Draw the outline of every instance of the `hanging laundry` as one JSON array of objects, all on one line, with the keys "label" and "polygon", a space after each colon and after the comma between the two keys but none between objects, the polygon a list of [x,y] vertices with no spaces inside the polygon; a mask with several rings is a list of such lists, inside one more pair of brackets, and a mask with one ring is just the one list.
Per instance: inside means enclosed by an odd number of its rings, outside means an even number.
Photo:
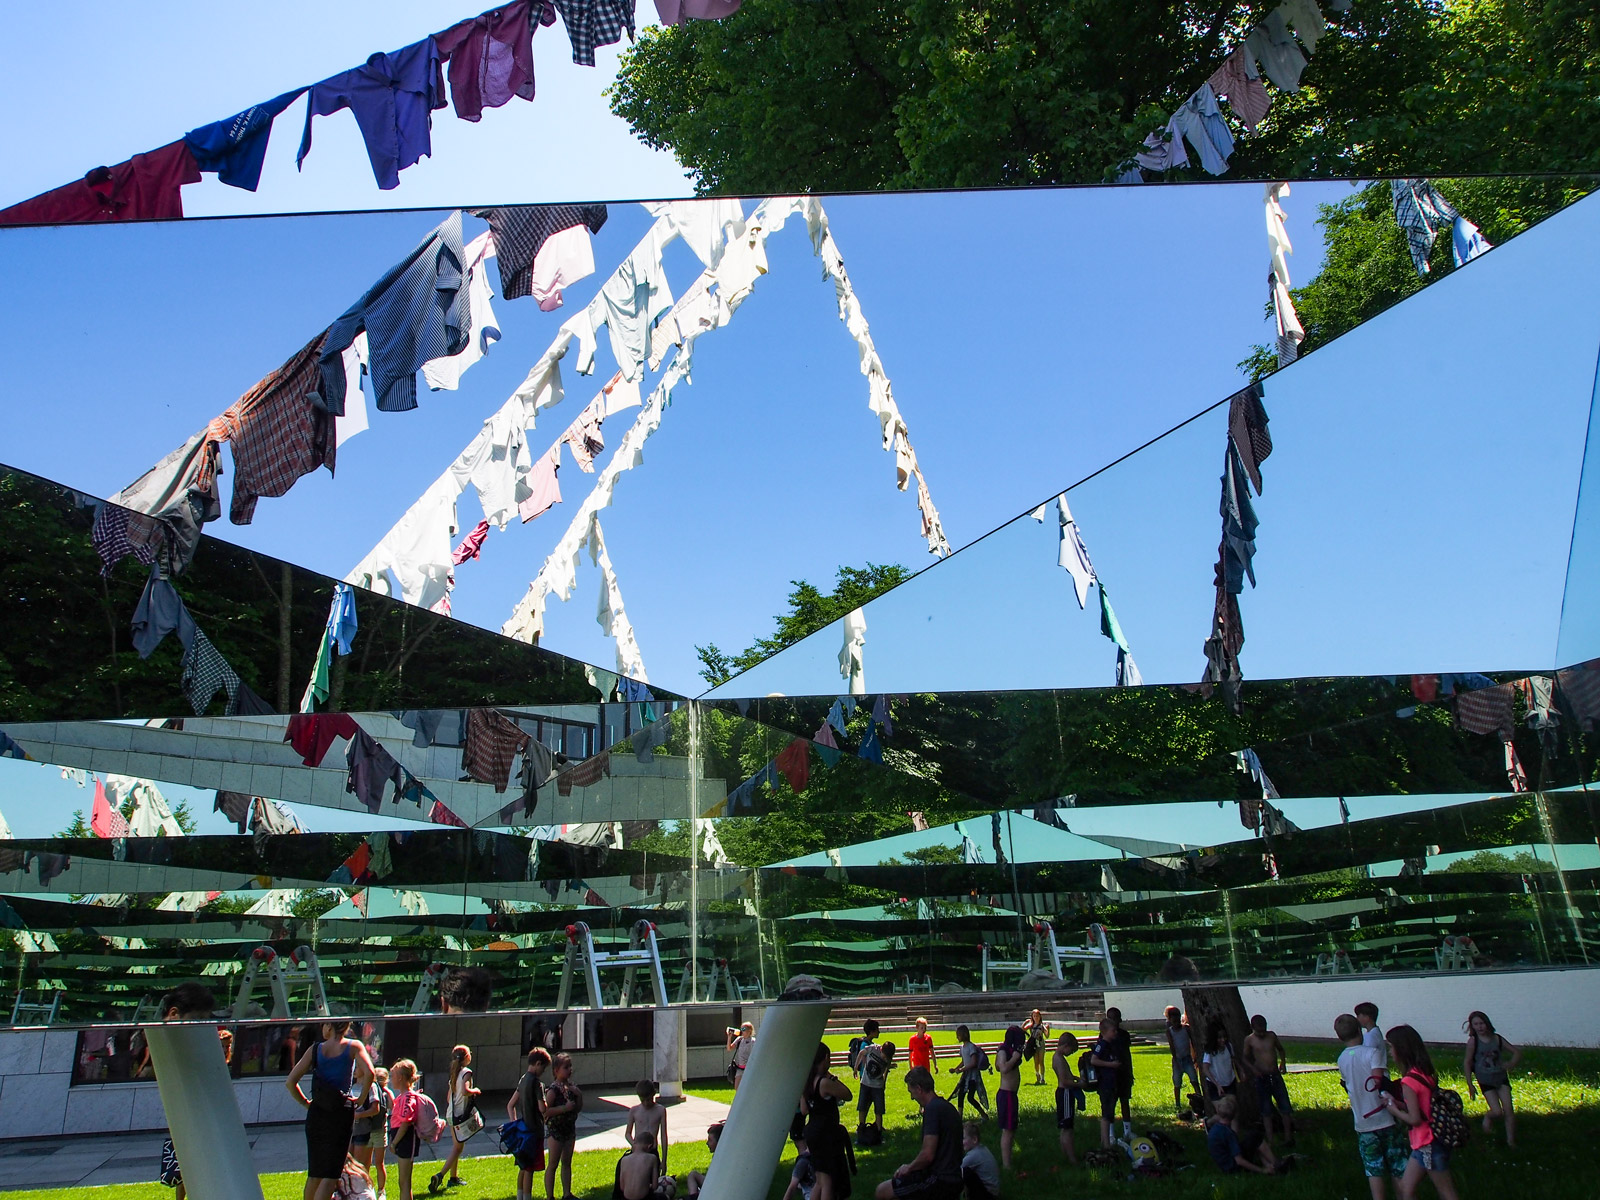
[{"label": "hanging laundry", "polygon": [[1188,158],[1179,124],[1174,116],[1163,130],[1151,132],[1143,141],[1148,150],[1135,155],[1135,161],[1140,167],[1157,172],[1164,172],[1188,165]]},{"label": "hanging laundry", "polygon": [[1211,635],[1205,642],[1204,651],[1207,662],[1205,683],[1220,687],[1226,704],[1236,714],[1242,711],[1241,690],[1242,676],[1238,656],[1245,641],[1236,596],[1224,586],[1225,571],[1222,559],[1223,552],[1219,547],[1219,560],[1214,569],[1216,597]]},{"label": "hanging laundry", "polygon": [[519,777],[522,789],[522,814],[524,818],[532,816],[536,806],[538,789],[547,782],[554,770],[555,760],[554,753],[537,740],[531,738],[523,749],[522,765]]},{"label": "hanging laundry", "polygon": [[867,625],[863,609],[859,607],[848,612],[842,621],[843,645],[838,657],[840,675],[848,680],[850,693],[854,696],[865,695],[864,670],[863,659]]},{"label": "hanging laundry", "polygon": [[387,784],[393,781],[396,791],[396,801],[405,784],[405,771],[389,751],[363,730],[357,728],[346,749],[346,762],[348,770],[346,789],[375,816],[380,810]]},{"label": "hanging laundry", "polygon": [[124,838],[129,836],[129,827],[121,812],[112,806],[108,800],[103,782],[97,778],[95,784],[95,794],[91,812],[90,828],[97,836],[103,838]]},{"label": "hanging laundry", "polygon": [[[188,567],[197,548],[202,525],[221,517],[217,483],[219,471],[219,440],[209,425],[130,485],[109,498],[100,515],[111,505],[133,510],[123,534],[132,552],[148,563],[138,548],[143,546],[152,550],[151,558],[161,563],[167,576],[179,575]],[[98,518],[96,544],[108,571],[117,559],[107,556],[117,547],[116,524],[100,529]],[[141,515],[154,521],[159,530],[136,518]]]},{"label": "hanging laundry", "polygon": [[81,223],[107,221],[182,218],[183,212],[180,187],[201,181],[201,176],[187,143],[181,139],[155,150],[137,155],[113,167],[95,167],[81,179],[0,210],[0,225]]},{"label": "hanging laundry", "polygon": [[345,375],[345,408],[341,415],[334,417],[336,448],[344,445],[346,441],[369,427],[365,390],[362,385],[362,379],[368,372],[368,349],[367,336],[364,330],[341,353],[341,362]]},{"label": "hanging laundry", "polygon": [[1410,677],[1410,688],[1414,698],[1421,702],[1430,703],[1437,698],[1439,683],[1439,677],[1436,673],[1431,675],[1414,675]]},{"label": "hanging laundry", "polygon": [[1246,473],[1238,451],[1230,437],[1226,450],[1220,507],[1223,522],[1223,553],[1224,581],[1228,591],[1236,595],[1242,592],[1245,578],[1254,586],[1253,559],[1258,522],[1250,496]]},{"label": "hanging laundry", "polygon": [[1513,707],[1513,689],[1509,683],[1461,693],[1456,696],[1455,722],[1458,727],[1474,733],[1499,736],[1503,739],[1509,737],[1514,726]]},{"label": "hanging laundry", "polygon": [[591,232],[587,225],[577,224],[558,231],[545,240],[534,259],[528,279],[528,293],[542,311],[549,312],[564,306],[564,289],[593,274],[595,269]]},{"label": "hanging laundry", "polygon": [[1280,200],[1289,194],[1289,185],[1285,183],[1266,184],[1264,199],[1266,224],[1269,248],[1269,297],[1277,327],[1277,348],[1279,365],[1283,366],[1298,359],[1298,346],[1304,339],[1305,333],[1296,313],[1290,293],[1291,282],[1286,256],[1292,253],[1292,246],[1285,226],[1286,217]]},{"label": "hanging laundry", "polygon": [[1136,687],[1143,685],[1143,679],[1130,653],[1124,648],[1119,646],[1117,655],[1116,676],[1116,684],[1120,687]]},{"label": "hanging laundry", "polygon": [[1458,215],[1452,224],[1452,247],[1454,264],[1458,267],[1474,259],[1493,247],[1473,223]]},{"label": "hanging laundry", "polygon": [[1251,747],[1234,753],[1237,770],[1250,776],[1261,788],[1263,799],[1277,800],[1282,798],[1266,773],[1257,753]]},{"label": "hanging laundry", "polygon": [[228,708],[227,716],[239,716],[276,715],[276,710],[263,699],[247,684],[241,680],[236,694]]},{"label": "hanging laundry", "polygon": [[332,642],[324,630],[324,635],[319,644],[310,679],[300,701],[300,712],[305,713],[314,713],[317,704],[326,702],[330,694],[330,670],[332,654]]},{"label": "hanging laundry", "polygon": [[962,848],[963,862],[967,864],[983,864],[981,852],[975,841],[968,835],[963,832],[962,841]]},{"label": "hanging laundry", "polygon": [[572,48],[573,61],[580,65],[595,66],[594,52],[596,48],[618,43],[625,28],[631,43],[635,34],[635,0],[553,0],[568,33]]},{"label": "hanging laundry", "polygon": [[797,738],[775,757],[773,763],[777,770],[784,775],[792,791],[799,793],[805,791],[809,780],[809,741]]},{"label": "hanging laundry", "polygon": [[1262,403],[1263,390],[1259,383],[1252,384],[1231,396],[1229,403],[1229,431],[1232,442],[1242,464],[1257,493],[1261,494],[1262,482],[1260,466],[1272,452],[1273,445],[1268,426],[1269,419]]},{"label": "hanging laundry", "polygon": [[415,804],[421,811],[428,802],[437,802],[437,797],[419,780],[407,773],[403,789],[396,794],[393,802],[397,805],[403,799]]},{"label": "hanging laundry", "polygon": [[1063,492],[1057,498],[1059,529],[1058,563],[1071,575],[1080,609],[1084,608],[1090,585],[1096,581],[1095,571]]},{"label": "hanging laundry", "polygon": [[156,569],[152,568],[131,623],[132,645],[142,658],[148,658],[170,632],[177,631],[181,642],[186,646],[193,641],[195,626],[172,582],[161,577]]},{"label": "hanging laundry", "polygon": [[727,231],[731,228],[742,234],[746,225],[742,202],[736,198],[709,198],[644,203],[644,207],[656,218],[666,218],[672,230],[696,256],[708,270],[714,270],[720,263],[727,244]]},{"label": "hanging laundry", "polygon": [[882,764],[883,760],[882,748],[876,723],[869,720],[867,729],[862,739],[858,753],[858,757],[875,763]]},{"label": "hanging laundry", "polygon": [[221,183],[253,192],[257,189],[274,119],[307,90],[301,87],[261,104],[254,105],[225,120],[214,122],[191,131],[184,137],[198,170],[216,172]]},{"label": "hanging laundry", "polygon": [[920,811],[909,811],[905,814],[911,820],[913,831],[920,832],[926,831],[931,827],[924,812]]},{"label": "hanging laundry", "polygon": [[[589,329],[596,332],[602,324],[608,329],[611,351],[625,380],[636,380],[642,375],[650,349],[652,334],[651,327],[657,319],[672,308],[674,301],[662,261],[662,246],[667,235],[654,229],[633,251],[604,284],[586,311]],[[576,366],[580,373],[588,374],[593,368],[593,342],[580,333],[580,355]]]},{"label": "hanging laundry", "polygon": [[603,402],[597,397],[574,420],[558,443],[568,445],[580,470],[590,474],[594,473],[593,459],[604,450],[604,443],[601,433],[601,426],[605,415]]},{"label": "hanging laundry", "polygon": [[650,764],[654,762],[654,748],[666,745],[671,736],[671,721],[664,719],[649,724],[631,735],[631,743],[634,749],[636,760],[642,764]]},{"label": "hanging laundry", "polygon": [[616,574],[604,544],[602,531],[596,514],[592,522],[589,544],[592,559],[602,572],[597,609],[597,622],[603,631],[615,640],[617,665],[622,677],[638,684],[647,683],[647,675],[633,627],[625,611]]},{"label": "hanging laundry", "polygon": [[458,353],[467,346],[472,333],[460,212],[453,212],[408,255],[388,271],[330,327],[322,354],[322,393],[327,411],[337,416],[343,414],[346,378],[342,354],[363,327],[368,335],[369,369],[377,408],[381,411],[405,411],[416,407],[416,370],[429,360]]},{"label": "hanging laundry", "polygon": [[518,505],[518,513],[523,523],[533,520],[562,500],[557,474],[560,466],[559,447],[553,447],[551,451],[535,463],[527,476],[526,483],[530,490],[529,495]]},{"label": "hanging laundry", "polygon": [[890,697],[885,694],[877,696],[874,701],[871,712],[872,719],[882,731],[882,736],[886,738],[892,737],[894,732],[890,704]]},{"label": "hanging laundry", "polygon": [[1525,793],[1529,791],[1529,781],[1511,739],[1507,737],[1503,742],[1505,766],[1509,784],[1513,793]]},{"label": "hanging laundry", "polygon": [[313,119],[350,108],[360,130],[378,186],[386,191],[398,187],[399,171],[431,155],[431,111],[444,105],[439,49],[430,37],[391,53],[373,53],[363,66],[346,71],[310,86],[304,130],[296,158],[298,168],[311,149]]},{"label": "hanging laundry", "polygon": [[428,360],[422,364],[423,379],[431,390],[458,390],[461,375],[484,356],[492,342],[501,340],[501,329],[492,307],[492,288],[489,282],[487,259],[494,256],[494,245],[490,234],[485,231],[465,246],[463,251],[467,273],[466,293],[471,335],[458,352]]},{"label": "hanging laundry", "polygon": [[27,869],[29,857],[37,864],[37,872],[39,883],[43,886],[47,886],[56,878],[71,869],[70,855],[45,853],[25,852],[24,870]]},{"label": "hanging laundry", "polygon": [[530,101],[536,97],[532,38],[539,25],[554,25],[556,11],[542,0],[513,0],[508,4],[462,21],[433,36],[441,63],[447,63],[451,97],[458,118],[475,122],[481,120],[483,109],[503,106],[515,96]]},{"label": "hanging laundry", "polygon": [[373,852],[364,840],[356,849],[340,866],[349,874],[351,883],[359,885],[367,881],[371,877],[370,866]]},{"label": "hanging laundry", "polygon": [[1307,54],[1314,54],[1319,39],[1326,27],[1326,22],[1315,0],[1284,0],[1277,11],[1286,19],[1305,46]]},{"label": "hanging laundry", "polygon": [[459,495],[470,485],[476,492],[486,520],[503,530],[518,510],[519,498],[527,494],[529,477],[535,467],[526,438],[526,426],[530,419],[517,404],[507,404],[486,420],[478,433],[451,466],[447,474],[452,482],[450,490]]},{"label": "hanging laundry", "polygon": [[448,594],[451,573],[452,537],[456,529],[456,501],[459,494],[459,484],[449,471],[434,482],[389,533],[346,578],[347,582],[389,594],[388,572],[392,572],[405,602],[430,609]]},{"label": "hanging laundry", "polygon": [[1556,672],[1556,692],[1577,727],[1585,733],[1594,730],[1600,720],[1600,662],[1593,661]]},{"label": "hanging laundry", "polygon": [[654,0],[662,25],[672,26],[684,23],[689,19],[702,20],[719,20],[731,15],[739,10],[742,0]]},{"label": "hanging laundry", "polygon": [[1183,135],[1199,156],[1202,168],[1212,175],[1221,175],[1228,170],[1228,160],[1234,151],[1234,140],[1220,111],[1214,91],[1209,83],[1203,83],[1172,116],[1174,128]]},{"label": "hanging laundry", "polygon": [[1552,728],[1559,723],[1560,715],[1554,706],[1554,680],[1548,676],[1531,676],[1515,682],[1511,685],[1522,698],[1525,715],[1525,724],[1529,729],[1540,730]]},{"label": "hanging laundry", "polygon": [[27,761],[31,761],[31,756],[3,730],[0,730],[0,758],[10,758]]},{"label": "hanging laundry", "polygon": [[1003,865],[1009,861],[1002,848],[1002,817],[999,812],[991,813],[991,838],[995,857],[994,861],[996,865]]},{"label": "hanging laundry", "polygon": [[1290,821],[1281,810],[1264,801],[1262,805],[1262,828],[1266,836],[1270,838],[1288,837],[1295,833],[1300,832],[1299,828]]},{"label": "hanging laundry", "polygon": [[501,297],[507,301],[530,295],[534,268],[542,247],[557,232],[583,225],[592,233],[598,233],[608,217],[605,205],[521,205],[474,209],[472,213],[488,222],[493,238],[501,283]]},{"label": "hanging laundry", "polygon": [[595,687],[600,696],[601,703],[610,702],[620,677],[619,673],[606,670],[588,665],[584,665],[584,670],[586,678],[591,686]]},{"label": "hanging laundry", "polygon": [[184,831],[172,813],[161,793],[150,782],[113,774],[105,780],[108,796],[115,808],[125,801],[131,803],[128,817],[129,837],[184,836]]},{"label": "hanging laundry", "polygon": [[413,746],[420,747],[439,745],[457,747],[464,746],[464,731],[465,711],[457,709],[408,711],[401,715],[401,722],[406,728],[414,729]]},{"label": "hanging laundry", "polygon": [[435,800],[427,819],[434,824],[450,826],[465,829],[469,827],[462,819],[440,801]]},{"label": "hanging laundry", "polygon": [[394,872],[392,857],[390,834],[384,832],[368,834],[366,845],[370,851],[369,868],[372,879],[380,881]]},{"label": "hanging laundry", "polygon": [[609,751],[602,751],[556,775],[558,795],[569,796],[574,787],[591,787],[598,783],[602,777],[609,778],[611,773]]},{"label": "hanging laundry", "polygon": [[468,709],[465,727],[465,746],[462,762],[463,770],[474,779],[493,785],[496,792],[507,791],[515,757],[531,740],[530,735],[493,708]]},{"label": "hanging laundry", "polygon": [[1301,75],[1308,61],[1289,31],[1282,10],[1271,13],[1247,35],[1244,44],[1257,60],[1270,81],[1280,89],[1292,93],[1299,92]]},{"label": "hanging laundry", "polygon": [[196,630],[194,638],[182,659],[180,669],[180,684],[196,714],[203,715],[218,691],[225,691],[230,709],[235,705],[240,682],[239,677],[201,630]]},{"label": "hanging laundry", "polygon": [[320,766],[334,740],[338,738],[354,739],[361,730],[352,717],[345,713],[326,714],[299,714],[290,717],[283,740],[291,745],[295,752],[301,755],[303,764],[309,767]]},{"label": "hanging laundry", "polygon": [[227,819],[235,823],[239,834],[245,833],[253,802],[253,798],[245,794],[231,791],[217,791],[213,811],[222,812]]},{"label": "hanging laundry", "polygon": [[1261,79],[1254,57],[1245,45],[1240,45],[1233,50],[1218,69],[1207,81],[1216,95],[1224,97],[1247,130],[1253,133],[1270,109],[1271,99]]},{"label": "hanging laundry", "polygon": [[1446,225],[1459,220],[1459,214],[1427,179],[1392,179],[1391,188],[1396,222],[1405,238],[1414,266],[1419,274],[1428,275],[1431,249],[1439,233]]},{"label": "hanging laundry", "polygon": [[828,712],[825,723],[842,735],[846,734],[846,719],[844,705],[840,699],[835,699]]},{"label": "hanging laundry", "polygon": [[480,555],[482,545],[490,530],[490,521],[484,520],[474,527],[452,553],[451,560],[454,565],[460,565],[469,560],[477,559]]},{"label": "hanging laundry", "polygon": [[1099,593],[1101,616],[1101,633],[1116,644],[1122,651],[1127,651],[1129,648],[1112,609],[1103,582],[1097,579]]},{"label": "hanging laundry", "polygon": [[320,358],[326,337],[325,333],[316,336],[277,370],[251,388],[213,423],[221,439],[231,442],[234,472],[230,519],[237,526],[252,522],[258,497],[284,496],[299,478],[324,465],[332,475],[335,467],[334,419],[319,406],[321,381]]},{"label": "hanging laundry", "polygon": [[330,639],[334,642],[340,655],[347,655],[351,653],[354,638],[358,631],[358,621],[353,589],[347,583],[339,582],[335,586],[327,628]]},{"label": "hanging laundry", "polygon": [[101,574],[108,577],[123,557],[131,555],[138,561],[147,566],[154,562],[165,541],[165,527],[150,517],[104,501],[97,507],[95,520],[91,530],[91,540],[102,563]]},{"label": "hanging laundry", "polygon": [[643,403],[638,382],[624,380],[619,371],[602,390],[604,397],[604,415],[608,417],[628,408],[641,407]]}]

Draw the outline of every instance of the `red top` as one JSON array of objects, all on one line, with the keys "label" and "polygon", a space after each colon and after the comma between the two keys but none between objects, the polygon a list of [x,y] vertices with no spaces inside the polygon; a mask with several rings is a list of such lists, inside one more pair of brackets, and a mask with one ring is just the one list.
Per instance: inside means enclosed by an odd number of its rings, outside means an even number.
[{"label": "red top", "polygon": [[913,1068],[918,1067],[927,1068],[931,1067],[934,1042],[930,1035],[924,1034],[915,1034],[909,1039],[908,1046],[909,1063]]},{"label": "red top", "polygon": [[1409,1143],[1412,1149],[1417,1149],[1431,1144],[1433,1137],[1430,1124],[1434,1081],[1418,1071],[1412,1070],[1401,1079],[1404,1086],[1417,1094],[1422,1120],[1421,1124],[1409,1126]]}]

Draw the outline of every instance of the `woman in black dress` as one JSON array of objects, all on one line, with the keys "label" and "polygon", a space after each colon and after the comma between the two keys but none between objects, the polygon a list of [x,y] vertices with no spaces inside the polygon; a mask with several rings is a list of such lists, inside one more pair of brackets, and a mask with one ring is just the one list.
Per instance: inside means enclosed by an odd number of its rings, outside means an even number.
[{"label": "woman in black dress", "polygon": [[848,1086],[833,1076],[830,1070],[830,1051],[825,1043],[819,1044],[801,1099],[801,1111],[805,1119],[804,1135],[816,1176],[811,1200],[846,1200],[851,1195],[852,1151],[847,1133],[840,1120],[840,1104],[849,1101],[853,1094]]},{"label": "woman in black dress", "polygon": [[[348,1037],[352,1021],[329,1021],[322,1024],[322,1040],[305,1050],[285,1081],[293,1097],[307,1109],[305,1125],[308,1154],[308,1174],[302,1200],[329,1200],[344,1170],[351,1139],[356,1097],[366,1097],[376,1076],[366,1047],[361,1041]],[[307,1072],[312,1075],[312,1089],[309,1099],[298,1085]]]}]

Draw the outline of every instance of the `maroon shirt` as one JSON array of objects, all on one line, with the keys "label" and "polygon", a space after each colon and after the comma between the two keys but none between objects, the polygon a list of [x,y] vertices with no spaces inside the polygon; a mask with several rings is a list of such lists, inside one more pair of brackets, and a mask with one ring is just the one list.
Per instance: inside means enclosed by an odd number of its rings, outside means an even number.
[{"label": "maroon shirt", "polygon": [[181,218],[183,214],[180,185],[200,182],[201,176],[186,142],[181,139],[161,148],[137,155],[117,166],[96,168],[81,179],[4,209],[0,209],[0,225],[85,223],[103,221]]}]

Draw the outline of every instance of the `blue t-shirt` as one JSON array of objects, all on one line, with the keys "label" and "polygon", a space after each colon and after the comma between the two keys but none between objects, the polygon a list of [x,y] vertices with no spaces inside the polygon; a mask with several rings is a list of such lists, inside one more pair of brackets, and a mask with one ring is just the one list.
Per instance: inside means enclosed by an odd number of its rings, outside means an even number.
[{"label": "blue t-shirt", "polygon": [[1207,1130],[1207,1149],[1219,1169],[1225,1173],[1232,1173],[1239,1170],[1237,1158],[1242,1155],[1242,1147],[1235,1133],[1227,1123],[1218,1121],[1212,1124]]}]

